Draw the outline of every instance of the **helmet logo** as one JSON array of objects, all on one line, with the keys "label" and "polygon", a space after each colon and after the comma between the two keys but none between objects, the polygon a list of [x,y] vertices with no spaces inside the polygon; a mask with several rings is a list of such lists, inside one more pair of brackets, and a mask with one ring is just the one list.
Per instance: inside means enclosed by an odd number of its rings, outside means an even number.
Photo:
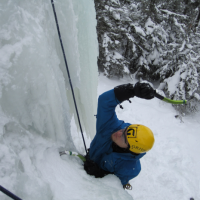
[{"label": "helmet logo", "polygon": [[129,126],[127,130],[127,140],[129,144],[129,150],[133,152],[134,153],[138,154],[143,153],[149,151],[152,147],[154,143],[154,137],[152,131],[147,127],[143,125],[133,124]]},{"label": "helmet logo", "polygon": [[137,138],[137,127],[133,128],[132,128],[127,131],[127,134],[128,138]]}]

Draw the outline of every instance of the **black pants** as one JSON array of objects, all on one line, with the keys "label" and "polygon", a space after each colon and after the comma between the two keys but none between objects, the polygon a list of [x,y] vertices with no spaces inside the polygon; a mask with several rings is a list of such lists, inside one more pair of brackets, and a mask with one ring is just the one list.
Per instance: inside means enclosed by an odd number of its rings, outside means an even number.
[{"label": "black pants", "polygon": [[90,160],[89,151],[91,149],[88,149],[88,152],[86,156],[85,155],[86,161],[84,163],[84,168],[87,173],[87,174],[95,176],[95,178],[101,178],[109,174],[113,174],[113,173],[106,171],[100,168],[94,161]]}]

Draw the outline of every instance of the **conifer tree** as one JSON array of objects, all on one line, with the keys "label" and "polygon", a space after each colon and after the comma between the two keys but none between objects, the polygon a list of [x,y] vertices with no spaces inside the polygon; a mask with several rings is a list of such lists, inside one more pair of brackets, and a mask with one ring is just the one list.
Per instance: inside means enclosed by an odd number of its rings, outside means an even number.
[{"label": "conifer tree", "polygon": [[127,75],[133,76],[151,81],[158,81],[164,85],[163,89],[167,97],[174,99],[186,99],[191,100],[188,107],[181,107],[176,106],[182,113],[189,112],[198,108],[199,96],[200,92],[198,88],[200,80],[199,76],[200,62],[199,54],[200,46],[200,31],[199,27],[200,13],[200,1],[196,0],[186,0],[182,1],[176,0],[168,0],[170,1],[158,0],[95,0],[95,5],[97,13],[97,29],[99,45],[99,57],[98,62],[99,70],[104,72],[106,76],[111,77],[115,76],[120,77]]}]

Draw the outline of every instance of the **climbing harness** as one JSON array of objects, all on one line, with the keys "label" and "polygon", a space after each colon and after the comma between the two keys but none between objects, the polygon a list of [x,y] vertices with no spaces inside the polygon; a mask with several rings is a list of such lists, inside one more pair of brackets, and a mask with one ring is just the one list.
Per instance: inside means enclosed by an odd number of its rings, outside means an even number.
[{"label": "climbing harness", "polygon": [[86,153],[87,155],[87,150],[84,137],[83,134],[82,128],[79,115],[77,106],[75,97],[73,88],[70,75],[68,66],[65,53],[63,45],[60,31],[58,22],[55,8],[54,4],[54,0],[51,0],[51,2],[54,14],[56,24],[59,38],[63,54],[64,59],[67,72],[68,76],[71,89],[74,102],[75,107],[78,120],[80,129],[82,136],[83,141]]}]

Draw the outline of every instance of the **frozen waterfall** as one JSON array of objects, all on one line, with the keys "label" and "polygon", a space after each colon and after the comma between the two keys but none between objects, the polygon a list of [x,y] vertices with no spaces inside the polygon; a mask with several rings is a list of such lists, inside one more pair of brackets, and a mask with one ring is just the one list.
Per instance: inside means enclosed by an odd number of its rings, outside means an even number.
[{"label": "frozen waterfall", "polygon": [[[0,54],[0,77],[1,107],[4,113],[26,130],[36,133],[60,142],[65,143],[70,147],[70,124],[72,116],[75,112],[63,57],[59,41],[52,9],[50,1],[42,0],[44,1],[26,0],[21,1],[9,0],[0,3],[1,11],[1,16],[0,21],[1,25],[0,36],[1,41]],[[95,27],[96,25],[94,5],[92,1],[84,2],[85,1],[60,1],[55,1],[55,5],[67,59],[72,81],[76,94],[78,106],[85,132],[90,136],[93,136],[95,132],[96,96],[97,80],[97,39]],[[9,123],[5,126],[9,129]],[[75,113],[74,119],[77,118]]]},{"label": "frozen waterfall", "polygon": [[[0,184],[26,199],[52,199],[52,193],[49,185],[44,180],[40,179],[40,174],[37,163],[40,162],[45,151],[52,148],[58,152],[56,149],[62,147],[71,150],[77,149],[72,141],[71,135],[75,135],[74,130],[79,133],[80,140],[82,140],[78,125],[76,121],[77,117],[75,111],[68,79],[52,9],[51,1],[43,0],[9,0],[0,2],[0,86]],[[60,0],[54,2],[56,10],[68,64],[74,89],[80,116],[85,135],[89,137],[93,137],[95,133],[95,121],[97,94],[97,65],[98,47],[96,31],[96,15],[93,0]],[[0,199],[7,199],[7,197],[0,192]],[[78,149],[84,151],[83,142]]]}]

